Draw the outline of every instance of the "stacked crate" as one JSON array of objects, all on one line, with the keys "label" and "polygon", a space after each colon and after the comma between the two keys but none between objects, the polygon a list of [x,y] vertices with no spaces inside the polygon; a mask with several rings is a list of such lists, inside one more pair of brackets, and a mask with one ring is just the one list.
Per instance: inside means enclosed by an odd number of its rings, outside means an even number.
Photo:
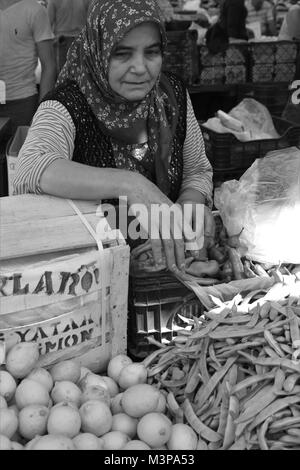
[{"label": "stacked crate", "polygon": [[207,85],[213,85],[234,84],[245,83],[247,80],[247,54],[248,56],[247,44],[241,44],[231,44],[225,51],[214,55],[210,54],[206,46],[199,46],[200,78],[200,84]]},{"label": "stacked crate", "polygon": [[296,68],[296,58],[299,51],[299,42],[293,41],[268,41],[263,42],[253,42],[249,44],[250,59],[249,64],[250,80],[255,83],[290,82],[294,79]]},{"label": "stacked crate", "polygon": [[187,85],[191,85],[194,84],[199,74],[197,50],[197,31],[193,30],[183,30],[179,31],[167,31],[167,46],[164,57],[163,70],[172,72],[182,78]]}]

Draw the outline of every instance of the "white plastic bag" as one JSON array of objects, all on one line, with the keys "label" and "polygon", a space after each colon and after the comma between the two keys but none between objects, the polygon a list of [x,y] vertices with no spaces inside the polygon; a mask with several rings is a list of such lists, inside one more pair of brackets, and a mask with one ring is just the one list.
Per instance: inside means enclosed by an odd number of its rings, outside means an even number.
[{"label": "white plastic bag", "polygon": [[229,236],[240,234],[239,240],[243,250],[248,258],[258,262],[275,264],[284,263],[300,263],[300,150],[294,146],[284,149],[270,152],[263,158],[257,159],[238,181],[234,180],[223,183],[215,194],[215,205],[219,211]]}]

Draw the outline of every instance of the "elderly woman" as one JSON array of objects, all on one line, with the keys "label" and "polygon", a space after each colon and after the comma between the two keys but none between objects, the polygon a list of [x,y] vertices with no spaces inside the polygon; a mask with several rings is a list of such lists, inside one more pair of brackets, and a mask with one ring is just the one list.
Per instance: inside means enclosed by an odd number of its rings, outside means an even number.
[{"label": "elderly woman", "polygon": [[[210,212],[212,188],[212,168],[206,157],[202,135],[195,117],[188,92],[179,78],[162,73],[163,56],[166,45],[166,37],[163,22],[155,0],[95,0],[90,6],[86,26],[69,50],[66,63],[60,75],[55,89],[46,96],[36,112],[26,140],[20,152],[15,184],[15,194],[30,192],[68,198],[92,200],[115,199],[125,195],[130,206],[136,203],[143,204],[150,212],[154,204],[171,209],[176,202],[181,209],[187,203],[193,203],[193,218],[188,225],[187,234],[177,230],[182,220],[182,209],[171,218],[167,233],[163,234],[161,216],[152,217],[148,232],[154,259],[157,266],[161,266],[165,254],[168,268],[174,272],[185,269],[185,239],[192,239],[192,225],[195,221],[197,203],[205,206],[206,226],[211,219]],[[137,220],[146,225],[137,212]],[[200,252],[195,248],[195,256]]]}]

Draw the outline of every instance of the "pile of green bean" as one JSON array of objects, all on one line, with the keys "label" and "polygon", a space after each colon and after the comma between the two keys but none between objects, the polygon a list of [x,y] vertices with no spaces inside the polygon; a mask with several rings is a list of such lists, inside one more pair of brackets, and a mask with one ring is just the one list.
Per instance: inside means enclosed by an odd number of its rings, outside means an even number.
[{"label": "pile of green bean", "polygon": [[156,343],[159,348],[143,361],[148,369],[148,380],[164,392],[167,400],[168,410],[174,421],[188,423],[198,433],[199,439],[198,449],[228,449],[232,450],[257,449],[267,450],[278,449],[300,449],[300,283],[298,276],[284,276],[281,282],[276,282],[271,288],[236,295],[232,300],[225,302],[215,299],[216,306],[205,313],[201,318],[185,319],[187,328],[179,333],[169,345]]}]

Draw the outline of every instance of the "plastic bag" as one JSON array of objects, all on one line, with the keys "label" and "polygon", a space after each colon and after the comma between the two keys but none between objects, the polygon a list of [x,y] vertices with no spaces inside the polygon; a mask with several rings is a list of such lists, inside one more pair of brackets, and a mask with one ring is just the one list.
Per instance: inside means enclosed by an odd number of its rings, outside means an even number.
[{"label": "plastic bag", "polygon": [[300,263],[300,150],[294,146],[285,149],[269,152],[264,158],[256,159],[252,165],[243,175],[239,181],[233,180],[225,182],[215,191],[215,205],[230,236],[239,234],[240,250],[248,258],[258,262],[275,264],[284,263]]},{"label": "plastic bag", "polygon": [[258,140],[280,138],[274,126],[271,114],[265,106],[252,98],[245,98],[227,114],[221,111],[217,111],[217,116],[209,119],[203,125],[212,130],[219,133],[231,133],[239,140],[243,142]]}]

